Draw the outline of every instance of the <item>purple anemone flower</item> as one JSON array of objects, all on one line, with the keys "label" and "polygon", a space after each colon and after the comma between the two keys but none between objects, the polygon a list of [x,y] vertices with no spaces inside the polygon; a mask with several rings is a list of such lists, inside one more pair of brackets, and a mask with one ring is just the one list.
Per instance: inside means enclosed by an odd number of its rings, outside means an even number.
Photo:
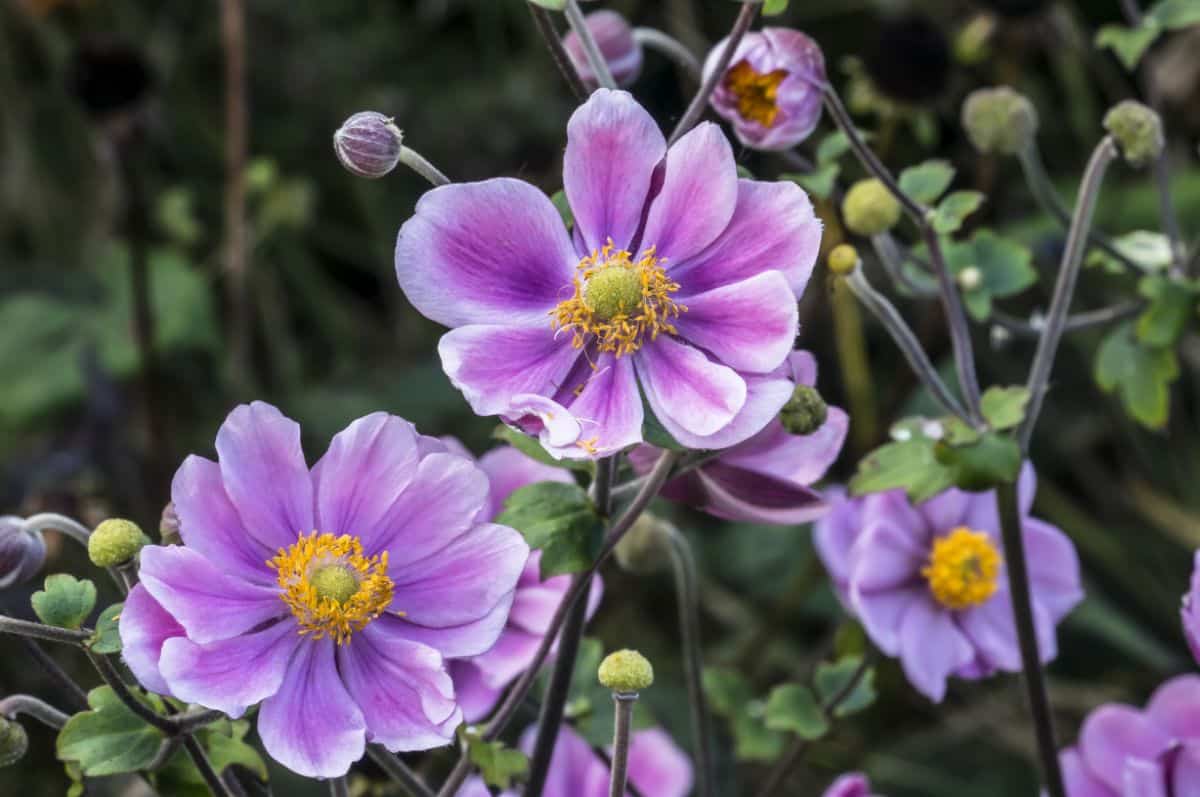
[{"label": "purple anemone flower", "polygon": [[860,773],[849,773],[838,777],[824,793],[822,797],[872,797],[871,787],[868,778]]},{"label": "purple anemone flower", "polygon": [[[543,580],[540,574],[541,551],[533,551],[518,580],[506,625],[493,646],[486,653],[467,659],[457,659],[450,662],[449,672],[454,682],[458,701],[467,722],[478,722],[488,715],[507,686],[529,667],[556,611],[571,583],[570,576],[562,575]],[[478,465],[488,476],[490,483],[487,517],[493,519],[499,515],[507,498],[518,488],[535,483],[549,481],[569,483],[573,481],[566,471],[539,463],[511,446],[504,446],[488,452],[479,459]],[[594,613],[602,597],[601,577],[595,576],[589,596],[588,618]],[[446,441],[453,446],[458,446],[457,441]]]},{"label": "purple anemone flower", "polygon": [[797,299],[807,283],[817,255],[821,229],[807,196],[795,184],[738,180],[731,147],[717,125],[701,124],[669,148],[653,119],[628,93],[601,89],[569,121],[563,177],[576,226],[569,235],[554,204],[537,188],[512,178],[443,186],[426,193],[399,233],[395,257],[398,280],[409,300],[426,316],[453,329],[439,341],[443,368],[479,415],[496,415],[535,434],[556,457],[606,456],[642,442],[643,398],[666,430],[685,446],[703,449],[731,423],[741,431],[729,446],[761,430],[787,401],[787,392],[764,387],[791,351],[797,327]]},{"label": "purple anemone flower", "polygon": [[[801,32],[784,28],[765,28],[760,32],[749,32],[740,43],[723,77],[717,85],[710,102],[715,111],[731,123],[739,140],[747,147],[762,150],[783,150],[792,148],[807,138],[816,127],[821,117],[824,86],[827,80],[823,54],[816,42]],[[704,72],[707,78],[715,68],[728,40],[722,40],[711,51],[706,61]]]},{"label": "purple anemone flower", "polygon": [[[937,703],[944,697],[948,676],[979,680],[998,671],[1020,672],[1021,664],[1005,571],[994,493],[969,493],[952,488],[914,507],[899,489],[852,500],[831,495],[833,510],[815,526],[815,544],[832,580],[875,644],[888,655],[898,657],[913,687]],[[1024,467],[1018,485],[1025,548],[1028,554],[1034,617],[1042,661],[1050,661],[1057,655],[1055,627],[1083,597],[1077,555],[1072,543],[1057,527],[1028,516],[1036,487],[1032,466]]]},{"label": "purple anemone flower", "polygon": [[21,517],[0,515],[0,589],[16,586],[28,582],[41,570],[46,558],[46,546],[41,530],[29,530]]},{"label": "purple anemone flower", "polygon": [[237,716],[262,700],[257,729],[269,754],[287,767],[309,777],[340,777],[363,753],[367,740],[397,751],[427,749],[449,743],[463,716],[444,659],[476,655],[489,649],[503,629],[529,549],[515,530],[487,522],[488,480],[478,467],[397,417],[378,412],[355,421],[333,438],[327,452],[310,471],[301,447],[299,426],[268,404],[257,402],[234,409],[216,435],[217,462],[191,455],[177,471],[171,488],[184,546],[143,548],[139,584],[130,594],[119,621],[124,657],[131,670],[148,689]]},{"label": "purple anemone flower", "polygon": [[1190,584],[1189,592],[1185,594],[1182,601],[1181,616],[1184,633],[1191,652],[1198,662],[1200,662],[1200,551],[1194,555],[1194,566]]},{"label": "purple anemone flower", "polygon": [[[642,45],[636,40],[632,26],[621,14],[608,9],[589,13],[584,19],[617,84],[626,88],[636,81],[641,72],[644,56]],[[583,82],[594,90],[598,85],[598,80],[592,69],[579,36],[572,29],[562,40],[565,49]]]},{"label": "purple anemone flower", "polygon": [[[643,795],[657,797],[685,797],[691,790],[693,782],[692,766],[688,758],[663,730],[648,729],[632,733],[628,763],[628,781]],[[610,770],[608,764],[594,752],[589,743],[565,723],[559,731],[542,797],[606,797],[609,793]],[[475,778],[465,784],[456,797],[485,797],[489,794],[482,780]],[[532,753],[536,732],[536,728],[528,728],[522,736],[521,747],[528,755]],[[500,797],[517,797],[516,791],[504,791]]]},{"label": "purple anemone flower", "polygon": [[1200,793],[1200,675],[1182,675],[1167,681],[1156,690],[1144,710],[1118,703],[1103,705],[1092,712],[1084,722],[1076,745],[1061,752],[1060,761],[1068,797],[1194,797]]},{"label": "purple anemone flower", "polygon": [[[661,494],[665,498],[690,505],[717,517],[742,522],[787,525],[811,522],[825,513],[827,506],[821,495],[809,487],[822,477],[839,454],[848,429],[849,418],[842,409],[830,406],[824,425],[808,435],[792,435],[777,417],[751,437],[729,448],[700,467],[667,483]],[[814,386],[816,379],[816,359],[807,351],[795,351],[777,371],[761,379],[769,383],[765,390],[784,389],[790,397],[793,384]],[[659,449],[644,444],[631,452],[630,459],[638,473],[648,472],[658,457]],[[740,430],[728,426],[723,434],[735,439]]]}]

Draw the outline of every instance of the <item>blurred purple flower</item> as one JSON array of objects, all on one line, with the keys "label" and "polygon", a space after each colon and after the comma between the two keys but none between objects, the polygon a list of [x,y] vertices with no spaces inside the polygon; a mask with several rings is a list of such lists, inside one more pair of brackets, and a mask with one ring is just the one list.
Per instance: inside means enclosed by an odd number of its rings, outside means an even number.
[{"label": "blurred purple flower", "polygon": [[[810,488],[838,457],[848,429],[849,418],[841,408],[829,407],[826,422],[809,435],[793,435],[788,432],[777,417],[747,440],[729,448],[699,468],[669,482],[662,492],[664,498],[694,506],[714,516],[734,521],[787,525],[811,522],[824,514],[828,507],[821,495]],[[806,350],[791,353],[788,361],[773,373],[759,379],[771,383],[763,389],[791,392],[793,384],[816,386],[816,361]],[[637,471],[647,472],[658,457],[658,449],[645,444],[631,452],[630,459]],[[732,440],[741,432],[732,425],[725,432]]]},{"label": "blurred purple flower", "polygon": [[131,593],[119,620],[125,661],[147,688],[237,716],[262,700],[257,729],[269,754],[288,768],[312,778],[341,776],[362,754],[368,739],[400,752],[448,745],[463,717],[444,660],[488,651],[505,625],[517,580],[530,552],[517,531],[481,521],[488,499],[487,476],[476,466],[399,418],[378,412],[355,421],[337,436],[310,472],[301,449],[299,426],[268,404],[257,402],[234,409],[217,434],[218,462],[191,455],[176,473],[171,492],[185,546],[143,548],[139,584]]},{"label": "blurred purple flower", "polygon": [[1064,750],[1059,756],[1068,797],[1194,797],[1200,791],[1200,675],[1182,675],[1167,681],[1156,690],[1144,710],[1118,703],[1104,705],[1091,712],[1084,722],[1076,746]]},{"label": "blurred purple flower", "polygon": [[[617,84],[622,87],[628,87],[636,81],[641,72],[644,54],[641,44],[635,39],[632,26],[621,14],[610,10],[602,10],[587,14],[585,18],[588,29],[592,34]],[[591,67],[579,36],[572,29],[563,39],[563,44],[581,78],[588,87],[595,89],[598,85],[597,78]]]},{"label": "blurred purple flower", "polygon": [[[900,658],[905,673],[915,688],[937,703],[943,698],[949,675],[976,680],[1000,671],[1019,672],[1021,663],[1002,556],[1000,529],[993,492],[973,493],[950,489],[914,507],[899,489],[854,500],[828,493],[834,509],[815,526],[815,545],[840,595],[881,651]],[[1058,528],[1028,515],[1036,488],[1033,467],[1024,467],[1018,485],[1024,540],[1029,562],[1034,616],[1041,658],[1046,662],[1057,656],[1055,626],[1083,598],[1078,559],[1073,544]]]},{"label": "blurred purple flower", "polygon": [[[725,74],[716,87],[710,102],[716,112],[732,123],[738,139],[747,147],[762,150],[783,150],[792,148],[807,138],[817,126],[821,116],[826,75],[824,58],[819,46],[808,36],[798,31],[784,28],[765,28],[760,32],[750,32],[740,42]],[[707,78],[715,68],[728,40],[722,40],[712,50],[706,60],[704,72]]]},{"label": "blurred purple flower", "polygon": [[[449,672],[454,682],[458,702],[468,723],[482,720],[496,704],[504,689],[530,665],[556,611],[571,583],[570,576],[564,575],[542,580],[540,573],[541,551],[533,551],[518,579],[511,610],[504,629],[489,651],[469,659],[457,659],[449,662]],[[566,471],[539,463],[509,445],[488,452],[479,459],[478,465],[488,476],[490,483],[487,517],[494,520],[503,509],[504,501],[518,488],[539,482],[549,481],[569,483],[573,481]],[[602,580],[595,576],[589,598],[588,618],[594,613],[602,597]],[[458,447],[466,456],[471,455],[455,441],[445,441],[452,447]]]},{"label": "blurred purple flower", "polygon": [[[663,730],[648,729],[632,733],[628,764],[628,780],[640,793],[649,797],[685,797],[691,790],[693,782],[692,766],[688,758]],[[596,754],[586,740],[564,723],[559,732],[542,797],[608,797],[610,773],[608,764]],[[485,797],[488,793],[482,780],[476,778],[467,782],[456,797]],[[522,736],[521,747],[528,755],[532,753],[537,729],[529,727]],[[516,791],[504,791],[501,797],[516,797]]]},{"label": "blurred purple flower", "polygon": [[1183,597],[1181,611],[1182,624],[1186,639],[1193,656],[1200,662],[1200,551],[1194,555],[1194,566],[1189,591]]},{"label": "blurred purple flower", "polygon": [[869,780],[866,776],[860,773],[849,773],[838,777],[824,793],[822,797],[872,797]]},{"label": "blurred purple flower", "polygon": [[715,124],[701,124],[669,149],[655,121],[628,93],[600,89],[571,117],[564,164],[565,194],[576,220],[573,235],[567,232],[553,203],[537,188],[512,178],[450,185],[427,192],[399,234],[395,257],[398,280],[409,300],[428,318],[453,328],[438,344],[444,369],[478,415],[497,415],[533,434],[557,457],[606,456],[642,441],[643,397],[660,422],[681,444],[700,449],[740,442],[762,429],[788,400],[787,379],[773,376],[791,351],[797,327],[796,299],[808,282],[819,246],[820,227],[807,196],[795,184],[738,180],[731,146]]},{"label": "blurred purple flower", "polygon": [[46,547],[42,532],[27,530],[22,518],[14,516],[0,516],[0,589],[16,586],[28,582],[41,570],[46,558]]}]

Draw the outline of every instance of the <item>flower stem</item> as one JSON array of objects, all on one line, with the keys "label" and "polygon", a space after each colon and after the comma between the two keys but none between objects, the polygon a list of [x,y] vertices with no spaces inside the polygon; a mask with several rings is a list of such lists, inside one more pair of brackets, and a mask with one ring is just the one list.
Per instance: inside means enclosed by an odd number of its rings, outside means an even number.
[{"label": "flower stem", "polygon": [[91,531],[78,522],[64,515],[53,513],[41,513],[29,517],[24,520],[25,528],[31,530],[54,530],[76,541],[86,549],[88,545]]},{"label": "flower stem", "polygon": [[599,85],[605,88],[616,89],[617,85],[608,64],[595,39],[578,4],[578,0],[566,0],[564,13],[569,24],[580,40],[589,64]]},{"label": "flower stem", "polygon": [[636,27],[633,32],[634,40],[646,48],[655,50],[665,55],[681,67],[691,76],[699,81],[702,76],[701,64],[694,54],[682,43],[665,32],[650,27]]},{"label": "flower stem", "polygon": [[718,58],[713,70],[704,81],[672,133],[668,143],[673,145],[698,122],[712,94],[728,69],[734,53],[751,26],[763,0],[743,0],[743,4],[723,50]]},{"label": "flower stem", "polygon": [[624,797],[626,790],[627,775],[633,713],[638,697],[637,693],[614,692],[613,697],[615,710],[614,719],[614,737],[611,763],[609,797]]},{"label": "flower stem", "polygon": [[1058,346],[1065,329],[1086,242],[1101,184],[1107,168],[1117,156],[1117,149],[1111,137],[1106,136],[1095,148],[1085,171],[1053,295],[1044,333],[1039,340],[1027,382],[1030,398],[1025,418],[1017,432],[1022,451],[1027,451],[1044,399]]},{"label": "flower stem", "polygon": [[407,765],[403,760],[379,744],[370,744],[367,751],[372,760],[406,791],[409,797],[434,797],[434,793],[425,784]]},{"label": "flower stem", "polygon": [[[1133,301],[1068,316],[1064,323],[1064,332],[1073,332],[1110,324],[1137,316],[1145,309],[1145,303]],[[1037,338],[1042,336],[1046,326],[1044,319],[1037,324],[999,311],[993,310],[991,321],[1016,335]]]},{"label": "flower stem", "polygon": [[174,719],[159,714],[132,694],[107,656],[86,651],[88,657],[102,678],[120,700],[136,715],[153,727],[169,735],[178,735],[178,726]]},{"label": "flower stem", "polygon": [[1030,594],[1026,559],[1017,490],[1015,484],[1001,484],[996,491],[996,499],[1001,528],[1008,582],[1023,668],[1023,677],[1032,717],[1043,778],[1049,797],[1065,797],[1049,700],[1038,647]]},{"label": "flower stem", "polygon": [[329,780],[329,790],[331,797],[349,797],[349,789],[346,777],[342,776]]},{"label": "flower stem", "polygon": [[216,797],[232,797],[229,789],[215,770],[198,740],[193,735],[184,735],[183,744],[186,751],[212,793]]},{"label": "flower stem", "polygon": [[172,718],[176,728],[176,733],[180,734],[191,733],[205,726],[223,719],[226,715],[221,711],[210,709],[196,709],[184,714],[180,714]]},{"label": "flower stem", "polygon": [[554,62],[566,81],[577,101],[584,102],[590,93],[579,76],[578,72],[562,44],[561,39],[550,14],[546,9],[532,2],[527,3],[536,27],[544,40]]},{"label": "flower stem", "polygon": [[980,393],[969,328],[957,287],[945,261],[939,236],[928,219],[929,210],[901,189],[896,179],[860,135],[840,97],[831,84],[825,84],[824,89],[826,107],[836,124],[848,138],[851,147],[865,168],[885,186],[901,205],[919,229],[928,249],[932,267],[938,282],[941,299],[949,330],[960,387],[965,399],[968,418],[976,422],[982,421],[979,410]]},{"label": "flower stem", "polygon": [[0,699],[0,716],[11,719],[21,714],[31,716],[52,729],[59,730],[64,726],[68,718],[66,714],[35,697],[23,694],[16,694]]},{"label": "flower stem", "polygon": [[84,629],[75,630],[56,627],[0,615],[0,633],[8,633],[21,636],[68,644],[78,644],[85,641],[91,637],[91,631]]},{"label": "flower stem", "polygon": [[672,528],[669,537],[669,548],[676,591],[682,644],[684,671],[698,774],[698,797],[712,797],[715,786],[715,776],[710,719],[703,687],[703,656],[700,635],[698,581],[695,560],[687,540],[679,531]]},{"label": "flower stem", "polygon": [[451,180],[447,177],[430,162],[416,151],[406,146],[401,146],[399,161],[428,181],[434,188],[450,184]]},{"label": "flower stem", "polygon": [[38,664],[41,669],[61,686],[68,696],[71,707],[77,710],[83,710],[87,708],[86,692],[82,688],[50,655],[45,652],[37,641],[28,637],[23,637],[22,641],[30,654]]}]

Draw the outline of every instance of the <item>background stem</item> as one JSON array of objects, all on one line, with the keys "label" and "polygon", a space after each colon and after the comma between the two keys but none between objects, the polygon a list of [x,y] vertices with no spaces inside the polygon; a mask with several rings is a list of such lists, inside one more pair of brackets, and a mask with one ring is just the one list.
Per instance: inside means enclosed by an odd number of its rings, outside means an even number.
[{"label": "background stem", "polygon": [[590,93],[579,76],[578,72],[562,44],[560,35],[555,27],[550,13],[544,8],[532,2],[527,2],[536,27],[544,40],[553,60],[569,86],[577,101],[581,103],[585,101]]},{"label": "background stem", "polygon": [[409,797],[434,797],[434,793],[425,784],[407,765],[403,760],[380,745],[371,743],[366,750],[374,762],[405,790]]},{"label": "background stem", "polygon": [[[624,797],[626,790],[629,751],[633,713],[638,697],[637,693],[614,693],[614,732],[613,751],[611,760],[609,797]],[[702,773],[701,783],[704,777]]]},{"label": "background stem", "polygon": [[715,785],[715,773],[709,712],[703,687],[703,656],[700,636],[698,578],[693,554],[685,537],[673,527],[669,534],[669,547],[676,590],[682,646],[684,670],[697,772],[697,792],[700,797],[713,797]]},{"label": "background stem", "polygon": [[732,60],[733,55],[742,39],[750,28],[758,11],[761,0],[746,0],[743,4],[722,52],[717,61],[711,74],[705,79],[672,133],[667,144],[674,144],[699,121],[712,94],[724,76]]},{"label": "background stem", "polygon": [[607,62],[596,41],[576,0],[566,0],[564,13],[568,22],[582,44],[586,57],[598,84],[602,87],[616,90],[617,86]]}]

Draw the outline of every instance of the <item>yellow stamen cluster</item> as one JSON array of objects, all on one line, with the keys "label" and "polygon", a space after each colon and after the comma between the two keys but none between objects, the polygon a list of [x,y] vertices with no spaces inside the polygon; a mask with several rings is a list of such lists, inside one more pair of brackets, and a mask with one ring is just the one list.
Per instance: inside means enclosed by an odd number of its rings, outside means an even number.
[{"label": "yellow stamen cluster", "polygon": [[972,530],[966,527],[957,527],[947,535],[935,540],[928,564],[921,570],[935,599],[948,609],[961,610],[983,604],[995,593],[1002,559],[998,550],[985,532]]},{"label": "yellow stamen cluster", "polygon": [[365,557],[359,538],[349,535],[336,536],[314,531],[279,553],[267,563],[277,571],[282,598],[299,622],[301,635],[312,635],[313,639],[332,638],[341,646],[356,632],[386,611],[393,598],[393,582],[387,575],[387,551],[376,557]]},{"label": "yellow stamen cluster", "polygon": [[786,70],[777,70],[767,73],[759,73],[746,61],[741,61],[729,70],[725,76],[724,85],[737,99],[739,114],[744,118],[758,123],[767,128],[774,126],[779,112],[777,98],[779,87],[788,74]]},{"label": "yellow stamen cluster", "polygon": [[603,248],[582,259],[573,282],[573,296],[562,302],[550,313],[555,330],[572,330],[572,345],[579,349],[593,339],[599,352],[612,352],[618,357],[636,352],[646,340],[653,340],[661,333],[678,334],[671,321],[688,309],[669,298],[681,287],[668,277],[653,247],[645,250],[636,262],[628,251],[617,249],[611,240]]}]

